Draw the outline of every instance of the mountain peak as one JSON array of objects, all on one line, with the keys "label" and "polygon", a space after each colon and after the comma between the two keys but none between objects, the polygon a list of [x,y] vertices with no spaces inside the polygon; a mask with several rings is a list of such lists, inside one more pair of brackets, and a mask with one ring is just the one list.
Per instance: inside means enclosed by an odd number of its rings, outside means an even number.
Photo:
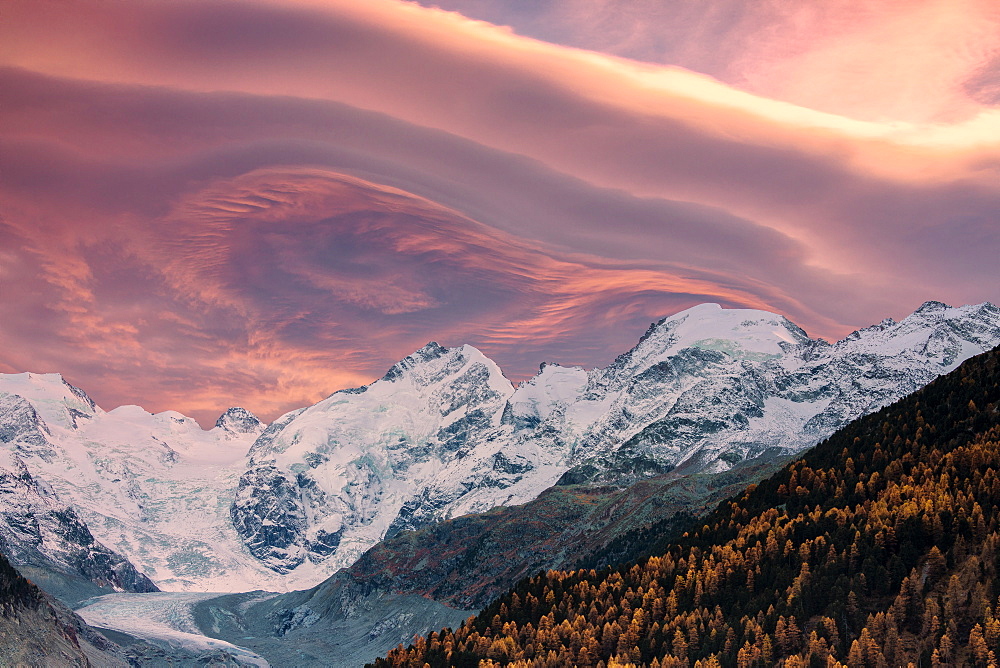
[{"label": "mountain peak", "polygon": [[645,354],[670,354],[684,348],[708,348],[725,352],[731,356],[781,355],[787,345],[799,345],[811,341],[803,330],[783,316],[766,311],[753,309],[724,309],[718,304],[708,303],[689,308],[670,316],[653,325],[642,338],[632,353],[643,350]]},{"label": "mountain peak", "polygon": [[[451,348],[444,347],[436,342],[432,341],[393,365],[380,380],[387,382],[396,382],[405,376],[408,372],[420,377],[428,376],[428,372],[418,371],[443,364],[448,367],[455,367],[452,371],[470,362],[479,362],[496,369],[497,373],[502,373],[493,361],[476,348],[468,344]],[[429,372],[431,376],[437,377],[437,373]]]},{"label": "mountain peak", "polygon": [[231,407],[222,414],[215,423],[215,427],[220,428],[233,435],[258,434],[263,430],[265,425],[251,412],[244,408],[240,407]]},{"label": "mountain peak", "polygon": [[[678,467],[678,473],[723,471],[750,459],[807,448],[856,416],[873,411],[927,382],[969,356],[1000,343],[1000,311],[993,306],[929,307],[905,323],[883,324],[832,346],[814,341],[784,317],[764,311],[705,304],[673,315],[652,326],[645,340],[608,367],[590,370],[548,363],[516,389],[492,361],[472,346],[446,347],[432,341],[398,361],[383,380],[339,393],[279,418],[257,438],[245,460],[247,440],[223,429],[257,421],[246,409],[229,409],[209,434],[177,412],[150,414],[137,407],[123,407],[85,422],[76,430],[55,428],[46,433],[33,410],[55,415],[80,398],[64,387],[39,379],[0,377],[0,396],[22,385],[39,393],[37,398],[0,397],[0,427],[7,451],[22,453],[30,470],[64,477],[61,489],[102,520],[94,524],[118,545],[122,520],[130,551],[155,567],[161,582],[193,587],[206,583],[298,586],[350,563],[381,537],[449,517],[527,501],[558,480],[618,485]],[[180,489],[217,509],[217,498],[228,499],[230,510],[201,523],[194,509],[164,513]],[[165,546],[184,543],[196,522],[208,546],[207,562],[178,551],[147,549],[149,535]],[[88,464],[58,473],[63,451]]]},{"label": "mountain peak", "polygon": [[438,357],[447,353],[449,349],[441,345],[435,341],[431,341],[414,353],[414,356],[419,355],[431,359]]},{"label": "mountain peak", "polygon": [[953,308],[942,302],[933,300],[929,300],[924,302],[921,306],[914,311],[914,314],[921,313],[928,313],[941,312]]},{"label": "mountain peak", "polygon": [[41,373],[25,372],[16,374],[0,374],[0,394],[12,394],[20,396],[31,403],[46,423],[69,428],[76,428],[79,419],[89,419],[101,412],[94,401],[81,389],[69,384],[60,373]]},{"label": "mountain peak", "polygon": [[402,378],[406,370],[412,368],[417,365],[437,359],[447,354],[450,350],[433,341],[431,341],[413,353],[405,357],[391,367],[381,379],[383,381],[390,382],[394,382]]}]

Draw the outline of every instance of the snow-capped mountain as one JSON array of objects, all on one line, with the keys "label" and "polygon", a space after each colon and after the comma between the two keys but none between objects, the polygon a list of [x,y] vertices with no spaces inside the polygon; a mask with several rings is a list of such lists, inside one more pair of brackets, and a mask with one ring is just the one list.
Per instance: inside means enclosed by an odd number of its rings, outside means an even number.
[{"label": "snow-capped mountain", "polygon": [[635,347],[604,368],[589,370],[543,364],[538,375],[515,388],[492,361],[470,346],[447,348],[432,343],[394,365],[384,377],[365,387],[343,390],[314,405],[288,413],[266,428],[245,410],[232,408],[208,432],[178,413],[149,414],[134,406],[105,412],[57,375],[0,375],[0,444],[18,456],[34,477],[49,482],[61,498],[72,502],[97,539],[126,556],[163,588],[228,591],[262,588],[284,590],[313,586],[388,535],[466,513],[526,502],[555,483],[597,482],[624,485],[640,477],[671,470],[719,472],[746,458],[807,448],[850,421],[908,394],[972,356],[1000,344],[1000,309],[988,304],[955,308],[930,301],[900,323],[887,320],[831,344],[811,338],[784,317],[762,311],[700,305],[653,324]]},{"label": "snow-capped mountain", "polygon": [[[128,558],[135,567],[166,589],[217,587],[227,590],[242,586],[241,576],[260,581],[262,568],[247,554],[229,521],[229,507],[239,477],[245,469],[246,452],[263,427],[248,411],[233,408],[220,418],[220,426],[204,432],[194,420],[172,411],[152,415],[135,406],[124,406],[105,413],[83,391],[66,383],[59,374],[0,374],[0,445],[7,456],[23,464],[32,477],[72,506],[98,541]],[[0,512],[22,512],[10,495],[1,501]],[[15,469],[11,481],[24,476]]]},{"label": "snow-capped mountain", "polygon": [[499,426],[505,403],[515,389],[494,363],[470,345],[449,349],[431,343],[393,366],[383,378],[365,387],[338,392],[314,406],[285,415],[269,427],[254,444],[250,452],[250,466],[241,478],[232,509],[233,524],[252,553],[275,571],[284,572],[312,564],[348,565],[391,530],[406,522],[416,500],[432,503],[426,493],[442,478],[469,478],[475,465],[501,446],[481,439]]},{"label": "snow-capped mountain", "polygon": [[[57,589],[71,590],[74,583],[87,583],[121,592],[152,592],[158,590],[151,581],[136,570],[129,561],[98,542],[73,508],[60,500],[50,486],[35,479],[21,460],[10,451],[0,449],[0,551],[34,578],[45,579]],[[92,595],[100,592],[95,588],[86,588],[78,584],[76,588]]]},{"label": "snow-capped mountain", "polygon": [[471,347],[447,349],[432,343],[392,368],[385,377],[366,387],[340,392],[308,409],[287,414],[272,425],[255,444],[233,506],[233,521],[249,549],[277,572],[289,572],[319,564],[348,565],[383,536],[450,517],[528,501],[553,484],[596,481],[620,484],[681,466],[690,471],[722,472],[743,459],[809,447],[850,421],[906,395],[970,357],[1000,344],[1000,310],[989,304],[953,308],[930,301],[900,323],[887,320],[832,344],[812,339],[784,317],[758,310],[724,309],[711,303],[695,307],[653,324],[637,345],[605,368],[590,371],[544,364],[537,376],[514,389],[493,363]]},{"label": "snow-capped mountain", "polygon": [[538,428],[547,429],[569,452],[573,468],[565,478],[565,482],[598,479],[618,482],[639,470],[662,471],[678,466],[712,472],[726,470],[736,461],[756,457],[771,447],[795,451],[814,444],[853,419],[887,405],[958,366],[963,360],[1000,344],[1000,310],[989,304],[952,308],[937,302],[928,302],[898,324],[890,319],[852,334],[832,345],[809,337],[786,318],[762,311],[726,309],[707,303],[661,321],[650,328],[637,346],[606,368],[592,371],[576,400],[539,421]]}]

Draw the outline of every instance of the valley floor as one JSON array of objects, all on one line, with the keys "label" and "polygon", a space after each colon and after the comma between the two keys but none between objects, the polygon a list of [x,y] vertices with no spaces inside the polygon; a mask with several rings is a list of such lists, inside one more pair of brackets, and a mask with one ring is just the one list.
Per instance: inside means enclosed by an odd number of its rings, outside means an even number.
[{"label": "valley floor", "polygon": [[[446,627],[456,627],[474,611],[453,609],[421,596],[377,593],[370,598],[352,600],[349,611],[330,612],[322,625],[314,623],[320,619],[304,602],[289,610],[287,595],[257,591],[233,594],[182,592],[160,592],[147,594],[115,593],[86,600],[76,613],[125,649],[139,665],[152,665],[221,662],[227,665],[351,668],[368,663],[401,643],[408,644],[415,633],[420,634]],[[275,634],[276,619],[288,617],[295,613],[299,613],[283,633]],[[322,610],[323,600],[302,599]],[[307,597],[310,592],[297,592],[298,596]]]}]

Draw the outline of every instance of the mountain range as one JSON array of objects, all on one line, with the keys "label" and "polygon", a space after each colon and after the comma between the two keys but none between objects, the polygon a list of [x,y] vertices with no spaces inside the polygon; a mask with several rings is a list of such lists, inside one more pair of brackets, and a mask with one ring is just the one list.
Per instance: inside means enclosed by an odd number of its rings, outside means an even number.
[{"label": "mountain range", "polygon": [[855,421],[765,479],[734,495],[647,557],[611,567],[550,570],[525,579],[458,627],[432,632],[374,662],[375,668],[406,666],[670,666],[995,666],[1000,644],[997,598],[1000,580],[1000,348],[978,356],[897,403]]},{"label": "mountain range", "polygon": [[[537,376],[515,387],[491,360],[471,346],[447,348],[432,342],[399,362],[371,385],[336,392],[320,403],[285,414],[266,427],[245,409],[229,409],[209,431],[175,411],[152,415],[132,405],[106,412],[57,374],[0,374],[0,462],[7,488],[32,489],[27,505],[5,501],[0,534],[13,563],[90,581],[104,590],[289,591],[315,586],[343,568],[325,611],[305,613],[306,600],[270,603],[275,609],[302,611],[288,632],[357,597],[357,589],[429,597],[457,610],[483,604],[531,568],[571,563],[651,521],[669,518],[685,493],[694,512],[770,469],[765,465],[808,448],[856,418],[882,408],[1000,342],[1000,309],[990,304],[957,307],[929,301],[901,322],[885,320],[832,344],[810,337],[786,318],[767,312],[703,304],[654,323],[637,344],[606,367],[592,370],[543,363]],[[489,566],[489,537],[514,516],[522,523],[546,503],[563,513],[537,544],[507,555],[500,572]],[[400,585],[399,556],[416,548],[435,555],[459,520],[467,527],[459,561],[442,561],[408,585]],[[387,637],[421,631],[411,622],[397,622]],[[455,583],[460,569],[484,574],[477,582]],[[89,593],[76,584],[66,595],[78,599]],[[637,504],[657,509],[647,513],[623,512]],[[447,520],[449,529],[434,535],[434,527]]]}]

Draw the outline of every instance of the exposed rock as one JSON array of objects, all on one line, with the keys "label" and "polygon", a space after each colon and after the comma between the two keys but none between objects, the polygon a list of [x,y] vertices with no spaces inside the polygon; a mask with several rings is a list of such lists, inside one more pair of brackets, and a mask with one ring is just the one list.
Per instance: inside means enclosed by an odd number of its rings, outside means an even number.
[{"label": "exposed rock", "polygon": [[0,553],[0,666],[100,666],[111,668],[124,668],[129,665],[119,647],[95,630],[89,627],[67,607],[51,597],[20,575]]},{"label": "exposed rock", "polygon": [[489,360],[472,347],[446,348],[433,342],[393,366],[384,377],[361,392],[340,393],[277,422],[257,440],[232,513],[246,546],[276,572],[290,572],[308,559],[346,567],[380,539],[468,513],[529,501],[555,483],[623,486],[664,473],[722,472],[765,453],[793,453],[814,444],[846,423],[906,395],[973,355],[1000,343],[1000,310],[990,304],[953,308],[929,303],[901,322],[885,321],[832,344],[812,338],[784,317],[762,311],[729,309],[706,303],[653,324],[635,347],[604,368],[588,371],[546,363],[534,378],[515,389]]},{"label": "exposed rock", "polygon": [[252,412],[240,407],[234,407],[227,409],[216,421],[215,426],[224,430],[230,434],[237,436],[249,435],[257,436],[264,430],[265,426]]}]

